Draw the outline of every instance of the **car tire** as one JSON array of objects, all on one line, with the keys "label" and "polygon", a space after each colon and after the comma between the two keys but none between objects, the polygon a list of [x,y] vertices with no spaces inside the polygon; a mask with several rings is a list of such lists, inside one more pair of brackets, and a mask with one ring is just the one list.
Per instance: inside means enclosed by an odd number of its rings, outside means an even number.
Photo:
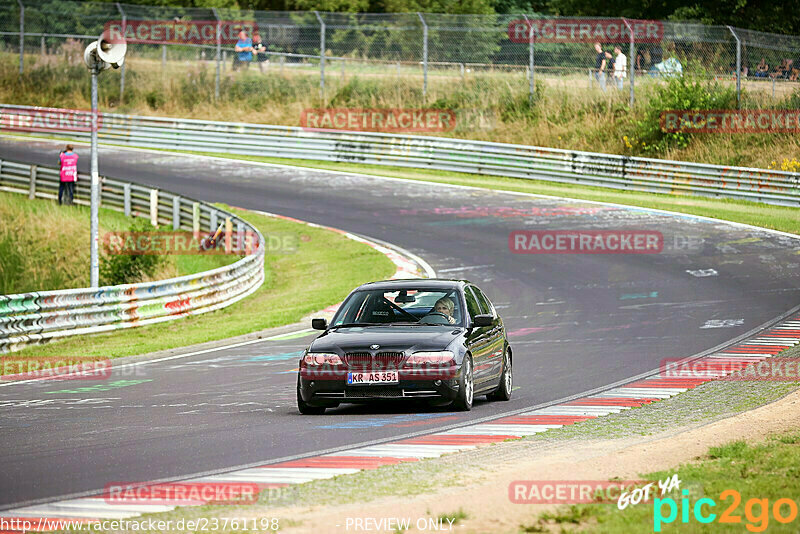
[{"label": "car tire", "polygon": [[473,365],[471,357],[468,355],[465,357],[461,367],[461,372],[458,381],[459,387],[458,394],[452,405],[459,411],[471,411],[474,398],[474,388]]},{"label": "car tire", "polygon": [[513,371],[512,358],[509,357],[509,351],[505,350],[503,357],[503,367],[500,378],[500,382],[497,389],[493,392],[487,395],[487,399],[494,401],[507,401],[511,399],[513,384]]},{"label": "car tire", "polygon": [[324,414],[326,410],[326,406],[313,406],[305,402],[302,398],[300,391],[300,381],[298,376],[297,387],[297,404],[299,412],[304,415],[320,415]]}]

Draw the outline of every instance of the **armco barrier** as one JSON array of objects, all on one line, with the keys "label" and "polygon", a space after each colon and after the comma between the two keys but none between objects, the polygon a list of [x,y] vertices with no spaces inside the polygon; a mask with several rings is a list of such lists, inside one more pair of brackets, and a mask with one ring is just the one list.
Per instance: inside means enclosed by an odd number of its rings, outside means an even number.
[{"label": "armco barrier", "polygon": [[[154,148],[360,163],[453,171],[606,187],[625,190],[736,199],[792,206],[800,206],[800,173],[738,167],[731,167],[507,144],[436,137],[322,130],[240,123],[103,114],[98,138],[105,143]],[[38,132],[78,140],[89,140],[90,132],[69,130],[58,117],[75,114],[67,110],[0,105],[0,131]]]},{"label": "armco barrier", "polygon": [[[183,316],[204,313],[228,306],[254,292],[264,280],[264,238],[256,228],[233,214],[210,205],[173,194],[130,183],[104,178],[101,187],[101,205],[134,216],[156,218],[159,225],[172,225],[173,230],[212,231],[230,217],[233,229],[241,235],[251,231],[258,239],[256,251],[229,265],[209,271],[161,281],[107,287],[48,291],[0,296],[0,353],[15,351],[31,344],[44,343],[54,339],[83,334],[103,332],[172,320]],[[25,194],[32,198],[57,198],[59,175],[58,169],[0,160],[0,190]],[[80,174],[75,193],[75,203],[88,204],[90,178]]]}]

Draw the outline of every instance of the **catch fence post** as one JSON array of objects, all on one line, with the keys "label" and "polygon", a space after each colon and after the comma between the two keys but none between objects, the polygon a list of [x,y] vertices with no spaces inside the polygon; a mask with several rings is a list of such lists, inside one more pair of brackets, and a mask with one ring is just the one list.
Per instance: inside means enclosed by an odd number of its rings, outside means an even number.
[{"label": "catch fence post", "polygon": [[324,21],[316,9],[314,13],[320,25],[320,96],[324,101],[325,95],[325,54],[326,46],[325,42],[326,26]]},{"label": "catch fence post", "polygon": [[22,0],[17,0],[18,4],[20,8],[20,20],[19,24],[20,28],[19,33],[19,74],[22,75],[24,71],[24,18],[25,8]]},{"label": "catch fence post", "polygon": [[423,97],[426,97],[427,93],[428,79],[428,26],[422,14],[417,12],[419,18],[423,25]]}]

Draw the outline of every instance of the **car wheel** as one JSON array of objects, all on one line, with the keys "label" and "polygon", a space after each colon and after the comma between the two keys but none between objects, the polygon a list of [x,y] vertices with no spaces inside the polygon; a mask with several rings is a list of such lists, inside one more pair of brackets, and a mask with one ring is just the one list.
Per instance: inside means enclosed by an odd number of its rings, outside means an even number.
[{"label": "car wheel", "polygon": [[461,369],[461,374],[459,378],[459,388],[458,395],[453,404],[455,408],[461,411],[470,411],[473,404],[474,389],[473,374],[473,368],[472,361],[470,356],[465,356]]},{"label": "car wheel", "polygon": [[496,390],[486,396],[490,400],[494,400],[507,401],[511,398],[513,382],[513,377],[512,360],[509,356],[508,350],[505,350],[503,357],[503,367],[500,378],[500,382]]},{"label": "car wheel", "polygon": [[305,402],[302,398],[300,391],[300,382],[298,376],[297,387],[297,405],[299,410],[301,414],[306,415],[320,415],[324,414],[326,410],[326,406],[313,406]]}]

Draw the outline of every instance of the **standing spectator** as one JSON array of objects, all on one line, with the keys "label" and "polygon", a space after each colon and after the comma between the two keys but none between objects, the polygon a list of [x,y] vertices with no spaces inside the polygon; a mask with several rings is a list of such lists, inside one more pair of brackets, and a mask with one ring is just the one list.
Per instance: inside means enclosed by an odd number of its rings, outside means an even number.
[{"label": "standing spectator", "polygon": [[638,48],[636,53],[635,64],[634,68],[638,71],[642,71],[646,70],[647,66],[647,62],[646,53],[642,48]]},{"label": "standing spectator", "polygon": [[606,70],[607,71],[611,71],[611,72],[613,76],[614,68],[614,56],[611,52],[605,51],[605,55],[607,63]]},{"label": "standing spectator", "polygon": [[263,63],[267,61],[268,57],[266,53],[266,46],[262,42],[261,37],[258,31],[254,31],[252,41],[252,45],[253,51],[257,53],[256,56],[260,72],[263,72]]},{"label": "standing spectator", "polygon": [[614,47],[614,52],[616,55],[613,65],[613,75],[616,82],[616,86],[618,90],[623,90],[623,84],[627,74],[627,57],[623,54],[619,45]]},{"label": "standing spectator", "polygon": [[766,61],[767,60],[762,56],[761,60],[757,66],[755,76],[759,78],[764,78],[768,76],[769,72],[769,66]]},{"label": "standing spectator", "polygon": [[235,49],[237,61],[234,62],[234,70],[243,63],[247,69],[253,58],[253,44],[251,39],[247,35],[246,31],[242,29],[239,34],[239,39],[236,44]]},{"label": "standing spectator", "polygon": [[604,92],[606,89],[606,75],[605,73],[607,62],[606,56],[600,43],[596,42],[594,45],[595,50],[597,53],[594,75],[600,86]]},{"label": "standing spectator", "polygon": [[77,169],[78,155],[74,153],[72,145],[66,145],[66,149],[60,153],[59,157],[60,169],[60,180],[58,200],[60,204],[73,205],[74,185],[77,180]]}]

